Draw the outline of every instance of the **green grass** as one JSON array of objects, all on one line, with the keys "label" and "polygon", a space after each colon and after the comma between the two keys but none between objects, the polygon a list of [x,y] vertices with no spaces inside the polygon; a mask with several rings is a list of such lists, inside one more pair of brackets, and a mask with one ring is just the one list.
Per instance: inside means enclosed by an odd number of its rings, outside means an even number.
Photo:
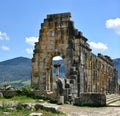
[{"label": "green grass", "polygon": [[13,101],[26,102],[35,102],[36,100],[26,96],[16,96],[10,99]]},{"label": "green grass", "polygon": [[14,87],[18,88],[26,86],[30,86],[30,80],[22,81],[23,80],[19,80],[15,81],[7,82],[2,82],[0,83],[0,87],[3,87],[3,85],[8,84],[13,86]]},{"label": "green grass", "polygon": [[0,98],[0,102],[2,103],[4,107],[2,108],[0,108],[0,116],[29,116],[29,114],[33,112],[38,112],[43,113],[43,116],[65,116],[65,114],[56,112],[47,111],[43,110],[40,110],[36,111],[34,108],[32,111],[27,109],[23,109],[12,112],[8,112],[10,113],[8,114],[3,113],[7,111],[6,109],[10,107],[8,104],[9,102],[13,101],[14,103],[17,102],[18,104],[17,103],[16,107],[21,103],[39,103],[39,100],[37,99],[33,99],[29,97],[25,96],[14,96],[16,97],[8,98]]},{"label": "green grass", "polygon": [[10,101],[14,101],[15,102],[16,101],[25,103],[23,102],[33,102],[31,103],[36,102],[36,100],[26,96],[15,96],[11,98],[0,98],[0,102],[1,101],[5,103],[9,102]]},{"label": "green grass", "polygon": [[35,112],[39,113],[43,113],[43,116],[67,116],[65,114],[61,113],[55,113],[41,110],[37,111],[21,111],[17,112],[19,111],[11,112],[8,114],[3,113],[5,112],[0,111],[0,115],[3,116],[29,116],[30,113]]}]

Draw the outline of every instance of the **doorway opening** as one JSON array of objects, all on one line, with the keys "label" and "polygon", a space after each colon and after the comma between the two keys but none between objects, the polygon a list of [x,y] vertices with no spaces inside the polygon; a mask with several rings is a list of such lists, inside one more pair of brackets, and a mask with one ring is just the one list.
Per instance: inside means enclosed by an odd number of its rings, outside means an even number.
[{"label": "doorway opening", "polygon": [[54,58],[53,56],[52,63],[53,67],[52,71],[53,79],[53,90],[54,92],[57,88],[57,87],[56,83],[59,78],[62,79],[66,78],[65,77],[65,70],[64,61],[62,57],[60,56],[55,56]]}]

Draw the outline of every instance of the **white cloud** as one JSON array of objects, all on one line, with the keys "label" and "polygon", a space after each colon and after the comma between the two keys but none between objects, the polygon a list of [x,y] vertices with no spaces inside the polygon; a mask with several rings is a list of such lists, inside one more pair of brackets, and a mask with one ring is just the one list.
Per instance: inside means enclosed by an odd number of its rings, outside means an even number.
[{"label": "white cloud", "polygon": [[2,50],[9,51],[10,49],[10,48],[6,46],[2,46],[2,48],[1,46]]},{"label": "white cloud", "polygon": [[0,32],[0,40],[9,40],[9,38],[7,34],[8,33],[2,32]]},{"label": "white cloud", "polygon": [[26,51],[28,54],[33,54],[33,49],[31,48],[27,48]]},{"label": "white cloud", "polygon": [[89,44],[92,49],[104,51],[108,49],[108,47],[104,44],[100,42],[97,43],[93,42],[89,42]]},{"label": "white cloud", "polygon": [[52,58],[54,59],[52,60],[63,60],[62,57],[58,56],[56,56]]},{"label": "white cloud", "polygon": [[120,35],[120,18],[115,18],[117,19],[110,19],[106,21],[106,27],[112,29],[118,34]]},{"label": "white cloud", "polygon": [[25,38],[26,42],[27,43],[33,46],[34,46],[34,43],[37,42],[38,42],[38,37],[27,37]]}]

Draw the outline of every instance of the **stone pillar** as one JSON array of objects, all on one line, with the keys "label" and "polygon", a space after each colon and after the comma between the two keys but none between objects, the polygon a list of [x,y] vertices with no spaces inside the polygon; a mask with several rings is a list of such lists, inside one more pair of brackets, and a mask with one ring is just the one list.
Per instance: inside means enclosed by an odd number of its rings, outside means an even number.
[{"label": "stone pillar", "polygon": [[53,83],[54,79],[53,78],[52,69],[49,70],[50,78],[50,90],[53,91]]},{"label": "stone pillar", "polygon": [[50,69],[48,67],[46,70],[46,91],[51,91],[50,82]]},{"label": "stone pillar", "polygon": [[[62,87],[58,87],[58,86],[57,84],[57,89],[58,99],[57,103],[60,104],[64,104],[64,96],[60,94],[62,93],[59,93],[59,90],[63,88]],[[58,63],[56,64],[54,64],[54,66],[56,69],[56,83],[60,82],[60,79],[58,82],[59,74],[59,67],[62,65]]]},{"label": "stone pillar", "polygon": [[82,66],[80,66],[80,93],[83,93],[84,91],[84,67],[81,63]]},{"label": "stone pillar", "polygon": [[56,81],[58,81],[59,75],[59,67],[62,65],[58,63],[56,64],[54,64],[54,66],[56,69]]}]

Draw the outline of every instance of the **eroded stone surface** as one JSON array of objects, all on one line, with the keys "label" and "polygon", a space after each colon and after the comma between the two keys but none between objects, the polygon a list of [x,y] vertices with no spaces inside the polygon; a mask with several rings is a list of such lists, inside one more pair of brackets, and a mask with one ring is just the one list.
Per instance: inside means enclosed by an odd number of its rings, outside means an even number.
[{"label": "eroded stone surface", "polygon": [[80,96],[81,97],[75,98],[75,103],[73,104],[80,106],[100,106],[98,107],[102,106],[106,106],[106,98],[105,94],[97,93],[81,93]]}]

